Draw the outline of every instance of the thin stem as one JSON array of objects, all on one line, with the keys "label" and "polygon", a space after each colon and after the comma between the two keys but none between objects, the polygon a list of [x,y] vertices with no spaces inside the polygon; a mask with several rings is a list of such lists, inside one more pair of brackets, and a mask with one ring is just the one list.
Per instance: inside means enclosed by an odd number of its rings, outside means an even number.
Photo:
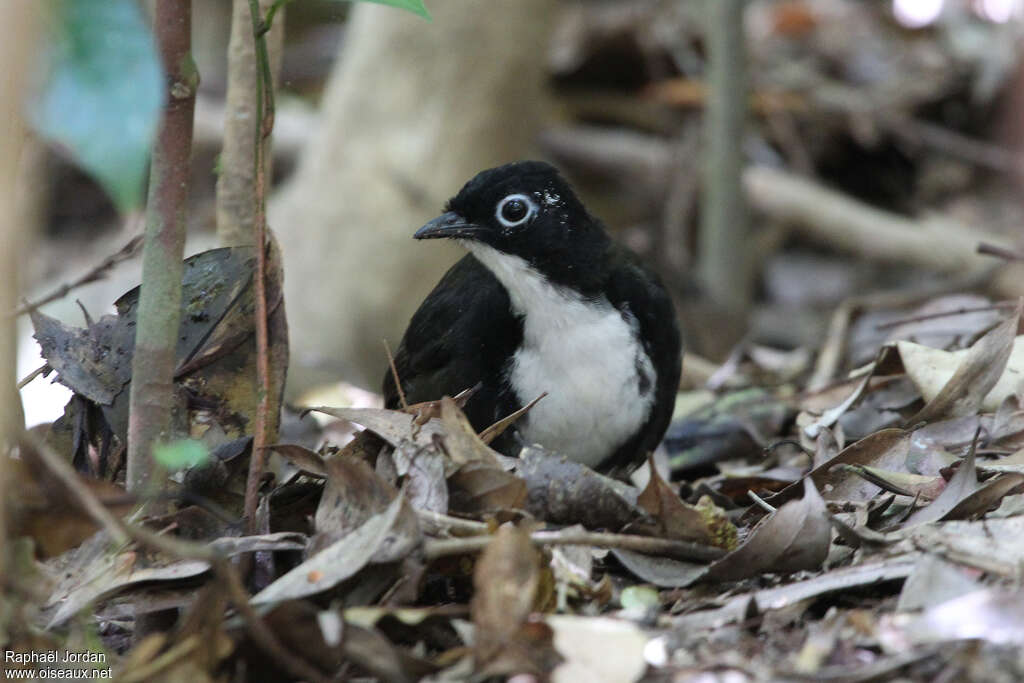
[{"label": "thin stem", "polygon": [[269,7],[265,18],[263,22],[263,26],[259,29],[258,35],[264,34],[270,31],[272,27],[274,18],[277,12],[288,4],[293,0],[275,0],[275,2]]},{"label": "thin stem", "polygon": [[[694,561],[714,561],[725,555],[725,551],[720,548],[670,539],[624,534],[584,531],[572,529],[564,529],[557,531],[535,531],[530,536],[532,543],[539,545],[591,545],[610,548],[618,548],[669,556],[679,559]],[[435,540],[430,538],[425,542],[424,553],[427,560],[432,560],[446,556],[479,552],[483,550],[491,540],[492,536],[470,536],[470,537]]]},{"label": "thin stem", "polygon": [[259,497],[259,487],[265,467],[271,393],[270,388],[268,315],[266,297],[266,253],[267,249],[265,204],[266,182],[265,151],[273,128],[274,118],[273,83],[264,29],[268,24],[261,19],[258,0],[249,0],[250,12],[258,66],[257,87],[257,125],[255,140],[254,231],[257,250],[257,264],[255,278],[255,324],[258,404],[254,424],[254,440],[245,492],[244,509],[250,533],[257,533],[256,513]]}]

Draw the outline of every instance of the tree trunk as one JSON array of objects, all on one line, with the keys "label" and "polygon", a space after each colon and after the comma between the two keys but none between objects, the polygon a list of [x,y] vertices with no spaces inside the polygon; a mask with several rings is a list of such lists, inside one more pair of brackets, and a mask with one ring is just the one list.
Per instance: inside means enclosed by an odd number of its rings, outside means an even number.
[{"label": "tree trunk", "polygon": [[394,348],[411,313],[459,252],[452,247],[412,242],[411,235],[420,225],[441,212],[443,202],[476,172],[498,164],[532,155],[543,103],[546,50],[558,3],[553,0],[436,0],[429,3],[434,19],[432,25],[411,14],[363,2],[353,6],[340,59],[325,92],[323,133],[309,145],[289,186],[270,207],[270,226],[277,232],[284,253],[286,299],[292,343],[290,394],[311,385],[344,378],[377,389],[387,363],[381,340],[387,338]]},{"label": "tree trunk", "polygon": [[[248,0],[233,0],[230,43],[228,50],[228,64],[223,147],[220,158],[216,197],[216,219],[218,240],[222,246],[255,245],[253,232],[255,183],[255,144],[257,132],[256,98],[258,69]],[[279,11],[266,38],[272,75],[276,81],[280,69],[285,12]],[[260,0],[260,12],[263,17],[275,0]],[[270,175],[271,154],[264,157],[267,176]]]},{"label": "tree trunk", "polygon": [[[38,43],[34,40],[38,9],[31,3],[7,3],[0,6],[0,29],[5,34],[0,42],[0,59],[6,71],[4,78],[0,80],[0,108],[3,114],[0,126],[0,491],[7,491],[8,449],[24,427],[20,398],[16,390],[16,319],[9,313],[15,309],[18,295],[19,260],[24,257],[25,237],[32,222],[27,214],[25,187],[18,179],[27,132],[22,114],[27,74],[32,72],[31,56]],[[6,577],[7,547],[7,500],[0,504],[0,577]]]},{"label": "tree trunk", "polygon": [[698,265],[700,279],[711,302],[727,314],[741,318],[747,314],[752,298],[752,260],[749,245],[749,230],[741,179],[743,163],[743,145],[748,105],[743,17],[746,0],[711,0],[706,3],[707,34],[709,49],[709,96],[704,114],[706,139]]}]

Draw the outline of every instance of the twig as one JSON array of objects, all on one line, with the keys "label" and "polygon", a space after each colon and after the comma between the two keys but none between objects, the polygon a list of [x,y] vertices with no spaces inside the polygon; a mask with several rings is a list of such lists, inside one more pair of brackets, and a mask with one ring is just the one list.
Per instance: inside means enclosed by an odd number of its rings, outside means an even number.
[{"label": "twig", "polygon": [[900,326],[905,324],[974,313],[1007,310],[1015,310],[1016,304],[1012,302],[1004,302],[986,306],[972,307],[962,307],[952,310],[903,318],[882,323],[875,325],[875,329],[880,331]]},{"label": "twig", "polygon": [[985,242],[980,242],[976,250],[978,254],[995,256],[1010,261],[1020,261],[1024,260],[1024,252],[1002,247]]},{"label": "twig", "polygon": [[774,513],[777,509],[773,506],[768,503],[761,498],[751,490],[747,490],[747,495],[760,507],[769,513]]},{"label": "twig", "polygon": [[[725,551],[719,548],[670,539],[624,534],[583,531],[572,529],[565,529],[557,531],[534,531],[530,536],[532,542],[538,545],[591,545],[603,547],[624,549],[647,553],[665,555],[680,559],[692,561],[713,561],[725,555]],[[451,539],[427,539],[424,549],[426,560],[432,560],[447,556],[480,552],[491,542],[491,535]]]},{"label": "twig", "polygon": [[482,522],[457,517],[422,509],[415,509],[425,533],[441,533],[448,532],[458,536],[478,536],[490,534],[489,526]]},{"label": "twig", "polygon": [[[71,282],[63,284],[53,291],[37,301],[23,304],[14,310],[14,315],[18,316],[33,311],[46,304],[64,297],[78,287],[100,280],[115,266],[136,256],[142,243],[143,238],[141,234],[134,237],[116,252],[108,256],[88,272]],[[137,222],[142,214],[133,214],[128,217],[128,221]]]},{"label": "twig", "polygon": [[37,377],[43,375],[53,369],[51,367],[47,362],[42,365],[31,372],[25,377],[17,383],[17,389],[19,391]]},{"label": "twig", "polygon": [[386,339],[382,339],[388,359],[390,370],[400,401],[402,410],[406,410],[408,406],[407,400],[401,384],[400,379],[390,347]]},{"label": "twig", "polygon": [[259,123],[255,139],[254,227],[257,261],[255,280],[255,323],[257,379],[259,401],[254,422],[254,440],[244,499],[244,511],[250,533],[257,533],[256,511],[258,504],[258,495],[265,464],[271,394],[269,364],[269,339],[266,294],[266,177],[265,152],[273,127],[274,112],[273,83],[265,35],[268,27],[261,17],[258,0],[249,0],[250,12],[258,65],[257,90],[257,119]]}]

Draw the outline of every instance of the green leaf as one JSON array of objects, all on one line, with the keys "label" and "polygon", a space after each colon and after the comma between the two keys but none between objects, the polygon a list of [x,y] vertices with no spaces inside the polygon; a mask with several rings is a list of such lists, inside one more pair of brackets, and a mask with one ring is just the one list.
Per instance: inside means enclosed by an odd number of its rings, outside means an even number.
[{"label": "green leaf", "polygon": [[201,442],[189,439],[184,439],[166,444],[161,444],[154,447],[153,454],[155,460],[169,470],[175,471],[201,465],[209,461],[209,452],[206,446]]},{"label": "green leaf", "polygon": [[409,11],[422,17],[428,21],[432,21],[432,17],[421,0],[349,0],[352,1],[373,2],[373,3],[386,5]]},{"label": "green leaf", "polygon": [[103,186],[122,211],[140,205],[150,149],[164,102],[164,76],[152,36],[136,0],[49,0],[50,34],[47,41],[45,71],[30,108],[30,119],[40,134],[68,151],[80,166]]}]

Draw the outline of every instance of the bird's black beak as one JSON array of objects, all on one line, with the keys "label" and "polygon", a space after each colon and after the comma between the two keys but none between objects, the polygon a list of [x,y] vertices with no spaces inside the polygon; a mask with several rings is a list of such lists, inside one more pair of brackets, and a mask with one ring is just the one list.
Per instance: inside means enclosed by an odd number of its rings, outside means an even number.
[{"label": "bird's black beak", "polygon": [[468,221],[458,213],[449,211],[428,222],[416,231],[413,236],[417,239],[444,238],[459,238],[472,237],[480,231],[481,227]]}]

